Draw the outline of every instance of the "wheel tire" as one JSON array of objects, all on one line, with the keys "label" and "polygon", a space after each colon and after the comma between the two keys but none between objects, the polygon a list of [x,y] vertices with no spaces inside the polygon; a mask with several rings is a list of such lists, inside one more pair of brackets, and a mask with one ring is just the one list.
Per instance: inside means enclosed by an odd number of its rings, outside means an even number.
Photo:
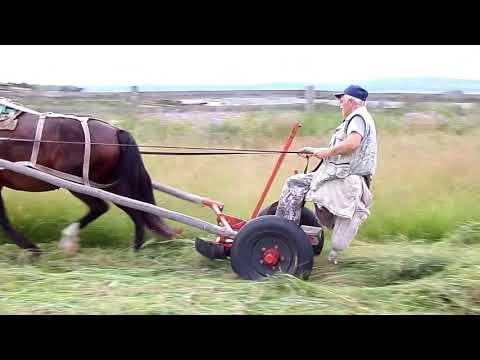
[{"label": "wheel tire", "polygon": [[[315,215],[310,209],[304,207],[302,210],[302,214],[300,220],[300,225],[312,226],[317,227],[322,227]],[[278,201],[260,211],[257,217],[268,215],[275,215],[278,205]],[[323,249],[324,243],[324,233],[322,230],[319,240],[318,244],[312,246],[315,257],[316,256],[320,255]]]},{"label": "wheel tire", "polygon": [[[307,235],[294,223],[284,218],[273,215],[267,215],[251,220],[241,228],[234,240],[231,250],[231,263],[233,271],[237,273],[241,278],[249,280],[259,280],[267,277],[279,272],[287,273],[303,279],[307,279],[312,271],[313,263],[313,250]],[[282,259],[273,267],[261,262],[264,258],[264,248],[272,249],[278,245],[278,250]]]}]

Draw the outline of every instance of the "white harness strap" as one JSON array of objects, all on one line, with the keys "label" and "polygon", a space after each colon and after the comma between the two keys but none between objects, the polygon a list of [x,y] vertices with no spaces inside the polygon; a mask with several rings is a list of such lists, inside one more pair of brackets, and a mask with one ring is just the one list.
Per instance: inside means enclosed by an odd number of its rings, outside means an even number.
[{"label": "white harness strap", "polygon": [[[37,169],[68,180],[99,188],[106,188],[112,186],[114,184],[98,184],[89,180],[90,157],[91,153],[91,140],[88,122],[90,118],[86,117],[79,117],[71,115],[67,115],[50,113],[40,114],[36,130],[35,139],[30,162],[21,162],[22,164],[29,165]],[[38,156],[41,143],[42,134],[45,120],[48,117],[56,118],[54,117],[68,118],[76,120],[80,122],[84,132],[85,140],[84,154],[82,178],[71,174],[66,173],[38,164],[37,163]]]},{"label": "white harness strap", "polygon": [[83,178],[85,185],[90,186],[89,175],[90,159],[91,149],[91,145],[90,132],[88,126],[88,122],[89,118],[82,118],[84,119],[80,120],[82,127],[84,131],[85,139],[84,157],[83,166]]},{"label": "white harness strap", "polygon": [[41,114],[37,123],[37,125],[33,148],[30,161],[33,167],[34,166],[35,167],[38,157],[39,149],[41,144],[41,140],[44,124],[46,118],[46,114]]}]

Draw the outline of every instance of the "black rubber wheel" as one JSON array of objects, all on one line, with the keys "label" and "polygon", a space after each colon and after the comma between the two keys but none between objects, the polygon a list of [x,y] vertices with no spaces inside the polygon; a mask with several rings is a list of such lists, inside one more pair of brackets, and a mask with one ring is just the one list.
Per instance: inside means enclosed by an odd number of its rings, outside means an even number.
[{"label": "black rubber wheel", "polygon": [[[307,235],[294,223],[284,218],[273,215],[266,215],[251,220],[241,228],[234,240],[231,252],[231,262],[232,268],[240,277],[250,280],[259,280],[272,275],[278,272],[287,273],[303,279],[307,279],[311,272],[313,265],[313,250]],[[278,262],[272,265],[267,265],[264,260],[266,251],[278,251]]]},{"label": "black rubber wheel", "polygon": [[[322,227],[315,215],[310,209],[303,207],[302,213],[300,221],[300,225],[312,226],[317,227]],[[275,215],[278,205],[278,201],[260,211],[258,216]],[[324,243],[324,233],[322,230],[319,240],[318,244],[312,246],[314,254],[316,256],[320,255],[323,249]]]}]

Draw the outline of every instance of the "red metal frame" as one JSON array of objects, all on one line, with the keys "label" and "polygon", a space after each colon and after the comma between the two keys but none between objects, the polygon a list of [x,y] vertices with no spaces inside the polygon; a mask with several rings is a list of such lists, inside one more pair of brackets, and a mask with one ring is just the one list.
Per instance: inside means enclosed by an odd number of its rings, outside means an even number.
[{"label": "red metal frame", "polygon": [[214,204],[215,205],[222,211],[224,207],[224,204],[220,202],[214,200],[208,199],[204,199],[202,202],[203,206],[208,207],[212,209],[213,209]]},{"label": "red metal frame", "polygon": [[[301,123],[295,123],[293,127],[281,154],[278,159],[256,206],[252,214],[250,219],[256,218],[272,185],[282,163],[291,145],[301,126]],[[220,226],[224,226],[231,230],[240,230],[248,221],[241,219],[223,213],[224,204],[214,200],[206,199],[202,202],[203,206],[211,208],[217,216],[217,222]],[[273,250],[266,253],[265,260],[268,264],[271,260],[274,264],[278,262],[278,257],[280,256],[277,250]],[[232,241],[228,241],[224,237],[220,236],[216,238],[216,242],[223,244],[228,253],[233,243]]]},{"label": "red metal frame", "polygon": [[288,151],[301,125],[300,123],[296,123],[293,127],[289,137],[283,149],[284,153],[281,154],[277,161],[270,177],[267,183],[253,212],[250,219],[256,218],[264,202],[265,198],[268,193],[282,163],[286,155],[285,151]]}]

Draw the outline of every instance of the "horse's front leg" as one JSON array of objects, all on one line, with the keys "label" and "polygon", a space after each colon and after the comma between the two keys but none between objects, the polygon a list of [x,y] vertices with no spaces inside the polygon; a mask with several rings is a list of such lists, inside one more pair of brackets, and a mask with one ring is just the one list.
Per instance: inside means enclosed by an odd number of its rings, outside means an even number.
[{"label": "horse's front leg", "polygon": [[20,248],[25,249],[31,251],[35,254],[39,254],[41,252],[39,247],[27,239],[13,228],[8,218],[1,193],[2,188],[0,186],[0,224],[6,233]]}]

